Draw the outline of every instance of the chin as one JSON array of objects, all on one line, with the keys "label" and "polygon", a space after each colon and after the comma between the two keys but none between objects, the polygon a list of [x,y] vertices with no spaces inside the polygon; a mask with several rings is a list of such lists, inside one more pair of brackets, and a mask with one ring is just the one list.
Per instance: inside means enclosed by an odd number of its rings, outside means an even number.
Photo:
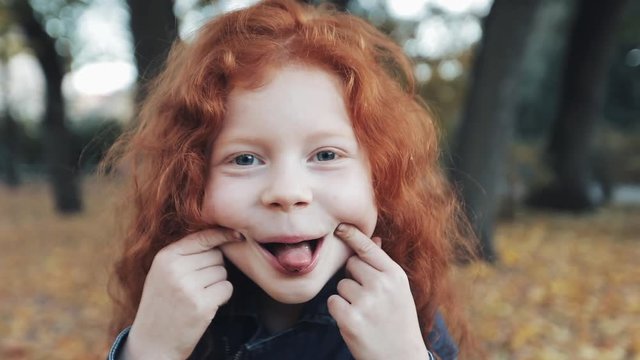
[{"label": "chin", "polygon": [[262,287],[266,294],[274,300],[280,303],[287,304],[302,304],[307,302],[313,299],[320,291],[324,285],[323,283],[319,288],[313,289],[315,288],[301,289],[299,288],[294,291],[283,291],[280,289],[269,289]]}]

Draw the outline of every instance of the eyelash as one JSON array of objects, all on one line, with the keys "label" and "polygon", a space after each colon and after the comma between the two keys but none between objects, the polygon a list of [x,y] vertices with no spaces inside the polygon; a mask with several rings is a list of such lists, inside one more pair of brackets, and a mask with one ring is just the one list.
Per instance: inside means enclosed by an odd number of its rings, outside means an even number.
[{"label": "eyelash", "polygon": [[[254,162],[257,161],[259,166],[265,163],[261,160],[255,155],[250,153],[243,153],[238,155],[233,156],[229,161],[231,164],[243,167],[248,166],[256,165]],[[314,153],[312,157],[315,161],[322,162],[327,162],[336,160],[342,158],[336,151],[330,150],[321,150]],[[243,157],[250,157],[252,161],[252,164],[241,164],[237,162]],[[327,154],[328,152],[332,157],[329,159],[322,160],[318,157],[322,154]]]}]

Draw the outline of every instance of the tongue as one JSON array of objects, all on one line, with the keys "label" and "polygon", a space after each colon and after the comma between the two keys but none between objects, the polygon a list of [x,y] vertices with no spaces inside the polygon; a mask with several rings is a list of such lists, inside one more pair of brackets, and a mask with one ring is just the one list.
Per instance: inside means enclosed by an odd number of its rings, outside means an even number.
[{"label": "tongue", "polygon": [[282,267],[291,272],[298,272],[308,267],[312,261],[312,250],[309,242],[296,243],[298,244],[286,244],[276,245],[273,250],[274,255],[275,257]]}]

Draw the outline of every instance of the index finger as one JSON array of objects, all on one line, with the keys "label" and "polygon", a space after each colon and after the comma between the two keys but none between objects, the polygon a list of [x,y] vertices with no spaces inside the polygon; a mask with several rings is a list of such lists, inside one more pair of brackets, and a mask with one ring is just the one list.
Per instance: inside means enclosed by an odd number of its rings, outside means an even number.
[{"label": "index finger", "polygon": [[229,242],[240,241],[241,236],[237,231],[221,228],[210,228],[190,234],[170,245],[181,255],[190,255],[204,252],[212,249]]},{"label": "index finger", "polygon": [[334,233],[347,244],[356,254],[360,258],[364,261],[378,270],[382,271],[387,268],[390,257],[371,239],[354,226],[347,224],[340,224]]}]

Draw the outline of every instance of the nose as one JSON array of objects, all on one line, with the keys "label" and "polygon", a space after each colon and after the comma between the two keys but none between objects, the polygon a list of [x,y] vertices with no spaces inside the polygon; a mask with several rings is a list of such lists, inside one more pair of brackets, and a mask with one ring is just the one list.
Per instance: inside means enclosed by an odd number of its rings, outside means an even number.
[{"label": "nose", "polygon": [[274,168],[270,176],[270,179],[261,196],[261,200],[264,206],[274,209],[284,211],[289,211],[305,207],[309,205],[314,197],[305,172],[295,166],[288,166],[285,168]]}]

